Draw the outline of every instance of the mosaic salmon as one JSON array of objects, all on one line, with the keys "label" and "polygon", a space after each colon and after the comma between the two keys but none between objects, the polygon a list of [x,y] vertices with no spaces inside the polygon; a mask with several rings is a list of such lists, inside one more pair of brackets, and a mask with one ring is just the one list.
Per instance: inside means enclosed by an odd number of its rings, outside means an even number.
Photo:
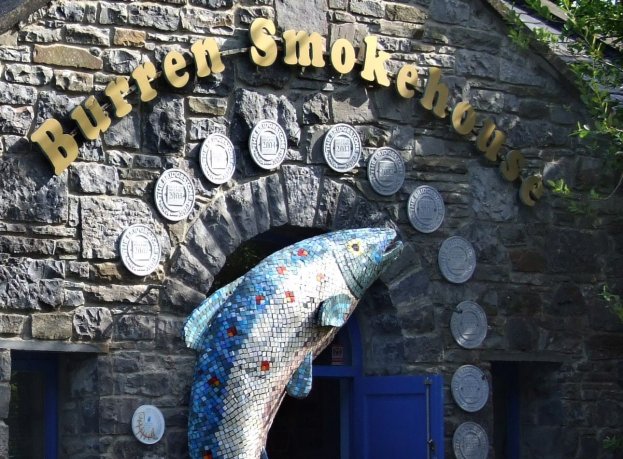
[{"label": "mosaic salmon", "polygon": [[394,229],[368,228],[339,231],[307,239],[272,254],[243,276],[217,291],[198,306],[186,321],[183,332],[186,346],[199,351],[191,393],[188,432],[189,455],[194,459],[257,459],[266,456],[264,447],[269,429],[285,393],[298,398],[304,398],[312,388],[312,360],[328,345],[351,314],[365,291],[389,263],[396,259],[402,250],[402,243],[398,241]]}]

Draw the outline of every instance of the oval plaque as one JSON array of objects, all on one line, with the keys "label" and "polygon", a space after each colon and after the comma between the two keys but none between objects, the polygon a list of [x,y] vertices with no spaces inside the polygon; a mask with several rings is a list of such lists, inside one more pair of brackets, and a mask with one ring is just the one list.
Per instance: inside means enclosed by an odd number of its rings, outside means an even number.
[{"label": "oval plaque", "polygon": [[460,408],[468,412],[476,412],[483,408],[488,399],[489,393],[489,388],[488,381],[483,371],[477,367],[472,365],[464,365],[457,369],[452,378],[451,383],[451,389],[454,400]]},{"label": "oval plaque", "polygon": [[231,179],[234,173],[236,165],[236,160],[234,147],[229,138],[222,134],[218,133],[212,133],[203,142],[200,153],[200,166],[205,177],[211,182],[217,185],[225,183]]},{"label": "oval plaque", "polygon": [[416,188],[411,194],[408,201],[408,217],[413,227],[419,231],[425,233],[430,233],[438,229],[443,221],[445,214],[445,208],[443,200],[441,196],[437,190],[430,186],[424,185]]},{"label": "oval plaque", "polygon": [[136,224],[129,227],[122,233],[119,245],[119,249],[122,262],[131,273],[140,276],[145,276],[153,272],[157,267],[160,262],[161,252],[160,244],[156,235],[149,227],[141,224]]},{"label": "oval plaque", "polygon": [[438,262],[442,275],[449,281],[453,283],[464,283],[473,275],[476,265],[476,257],[474,248],[468,241],[456,235],[445,240],[441,246],[438,255]]},{"label": "oval plaque", "polygon": [[388,147],[382,147],[377,149],[368,161],[367,171],[369,180],[372,187],[378,194],[385,196],[391,195],[399,191],[403,184],[405,179],[405,165],[403,159],[397,151]]},{"label": "oval plaque", "polygon": [[277,122],[270,120],[262,120],[255,125],[251,133],[249,140],[249,148],[251,156],[256,164],[261,168],[269,170],[277,168],[283,161],[286,155],[287,149],[287,140],[286,135],[283,129]]},{"label": "oval plaque", "polygon": [[471,422],[464,422],[456,430],[453,436],[453,447],[454,453],[457,459],[486,459],[488,455],[489,445],[488,437],[485,430],[478,424]]},{"label": "oval plaque", "polygon": [[361,140],[357,132],[353,127],[346,124],[337,124],[328,131],[324,139],[323,148],[324,157],[329,167],[337,172],[347,172],[351,170],[358,164],[362,150],[362,145]]},{"label": "oval plaque", "polygon": [[157,182],[154,191],[154,195],[156,207],[162,216],[171,221],[180,221],[188,217],[193,207],[195,200],[195,188],[189,176],[183,171],[179,169],[168,169],[162,173]]},{"label": "oval plaque", "polygon": [[164,418],[160,410],[156,407],[152,405],[141,405],[134,413],[131,423],[133,434],[141,443],[148,444],[156,444],[162,437],[165,430],[165,423]]},{"label": "oval plaque", "polygon": [[476,303],[472,301],[462,301],[456,308],[451,317],[451,321],[450,326],[452,334],[457,343],[461,346],[468,349],[472,349],[481,345],[485,338],[487,333],[487,318],[483,309]]}]

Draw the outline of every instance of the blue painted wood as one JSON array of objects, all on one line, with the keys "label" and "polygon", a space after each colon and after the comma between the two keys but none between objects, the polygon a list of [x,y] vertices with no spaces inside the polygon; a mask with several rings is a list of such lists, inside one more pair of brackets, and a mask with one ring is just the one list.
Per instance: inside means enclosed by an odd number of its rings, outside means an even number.
[{"label": "blue painted wood", "polygon": [[[363,377],[355,389],[355,418],[358,422],[356,426],[355,457],[363,459],[370,459],[389,456],[393,459],[410,459],[443,458],[443,407],[442,378],[437,375],[432,376],[409,376]],[[430,427],[433,444],[429,445],[427,434],[426,401],[426,381],[430,381]],[[430,456],[426,455],[430,447]]]},{"label": "blue painted wood", "polygon": [[58,459],[58,359],[56,354],[48,353],[24,352],[12,352],[11,371],[34,372],[42,374],[45,385],[44,407],[45,429],[44,437],[45,445],[45,459]]}]

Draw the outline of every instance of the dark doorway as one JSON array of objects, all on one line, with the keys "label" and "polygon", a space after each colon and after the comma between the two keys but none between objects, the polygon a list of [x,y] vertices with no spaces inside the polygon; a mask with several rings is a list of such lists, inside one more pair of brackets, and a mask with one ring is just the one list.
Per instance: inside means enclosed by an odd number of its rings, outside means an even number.
[{"label": "dark doorway", "polygon": [[310,394],[304,399],[297,399],[290,397],[286,397],[279,410],[269,434],[267,445],[268,459],[340,459],[340,380],[335,378],[315,378]]}]

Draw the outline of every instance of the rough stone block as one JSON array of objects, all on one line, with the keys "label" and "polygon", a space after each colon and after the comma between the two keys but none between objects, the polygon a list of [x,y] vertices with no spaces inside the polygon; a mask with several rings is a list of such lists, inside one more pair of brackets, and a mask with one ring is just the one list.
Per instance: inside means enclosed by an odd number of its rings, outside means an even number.
[{"label": "rough stone block", "polygon": [[134,111],[120,119],[114,119],[109,129],[103,134],[102,139],[103,143],[108,146],[123,147],[134,149],[138,149],[140,146],[140,135],[141,129],[139,116],[137,111]]},{"label": "rough stone block", "polygon": [[212,206],[208,208],[201,218],[203,224],[213,236],[215,240],[226,255],[230,254],[240,245],[241,237],[226,205],[224,197],[220,197],[215,199]]},{"label": "rough stone block", "polygon": [[100,9],[99,22],[106,25],[111,24],[124,24],[128,21],[128,16],[127,5],[123,4],[103,2],[100,2]]},{"label": "rough stone block", "polygon": [[241,240],[246,241],[258,234],[258,229],[255,220],[256,220],[253,203],[251,188],[250,184],[244,184],[236,187],[228,192],[225,199],[227,207],[241,237]]},{"label": "rough stone block", "polygon": [[[207,8],[214,9],[228,7],[233,6],[233,0],[190,0],[190,4],[198,6],[209,7]],[[261,3],[260,1],[255,3]]]},{"label": "rough stone block", "polygon": [[112,315],[109,309],[98,307],[80,307],[74,312],[73,321],[74,334],[80,339],[97,341],[109,339],[112,335]]},{"label": "rough stone block", "polygon": [[13,108],[9,106],[3,105],[0,108],[0,133],[9,133],[22,135],[26,134],[29,130],[34,117],[34,113],[31,106]]},{"label": "rough stone block", "polygon": [[348,123],[357,124],[371,122],[376,119],[373,109],[372,101],[368,96],[367,92],[364,86],[360,85],[354,85],[340,92],[336,92],[331,95],[331,108],[333,115],[333,121],[336,123]]},{"label": "rough stone block", "polygon": [[278,174],[272,174],[266,178],[266,188],[272,226],[280,226],[288,223],[288,217],[284,194],[282,184]]},{"label": "rough stone block", "polygon": [[55,340],[66,340],[72,338],[72,319],[69,313],[60,313],[31,314],[32,335],[34,339]]},{"label": "rough stone block", "polygon": [[63,45],[35,45],[33,56],[33,61],[36,63],[48,64],[79,68],[83,68],[97,70],[101,70],[103,67],[102,59],[91,54],[87,49]]},{"label": "rough stone block", "polygon": [[351,0],[350,5],[350,10],[352,13],[381,18],[385,16],[384,3],[372,0]]},{"label": "rough stone block", "polygon": [[147,113],[146,124],[144,128],[144,146],[147,152],[165,154],[177,153],[181,154],[184,150],[186,133],[186,124],[183,98],[171,96],[162,96],[144,108]]},{"label": "rough stone block", "polygon": [[66,176],[50,176],[50,172],[43,155],[29,156],[27,162],[21,158],[3,158],[3,184],[0,188],[0,217],[15,220],[25,220],[46,223],[61,223],[67,221],[68,201],[68,193]]},{"label": "rough stone block", "polygon": [[0,382],[9,382],[11,378],[11,351],[3,349],[0,352]]},{"label": "rough stone block", "polygon": [[115,318],[114,323],[114,339],[118,341],[131,340],[129,341],[152,340],[155,338],[155,329],[156,319],[152,316],[133,314],[131,315],[123,315]]},{"label": "rough stone block", "polygon": [[153,3],[137,3],[128,4],[128,20],[129,24],[153,28],[165,31],[174,31],[178,29],[180,22],[180,8],[161,5]]},{"label": "rough stone block", "polygon": [[303,116],[303,124],[323,124],[328,122],[330,118],[329,104],[329,100],[327,96],[321,93],[317,93],[306,97],[302,110]]},{"label": "rough stone block", "polygon": [[119,180],[117,168],[98,164],[80,163],[73,163],[70,167],[70,183],[79,191],[83,193],[98,194],[115,194],[119,187]]},{"label": "rough stone block", "polygon": [[226,258],[225,254],[211,233],[201,220],[197,220],[189,230],[187,238],[189,248],[195,255],[199,261],[209,268],[212,273],[218,272],[225,262]]},{"label": "rough stone block", "polygon": [[213,281],[214,276],[212,274],[195,255],[192,254],[185,246],[181,246],[176,257],[171,267],[171,272],[172,276],[179,279],[192,286],[199,291],[207,294]]},{"label": "rough stone block", "polygon": [[125,75],[130,74],[134,69],[140,65],[141,61],[141,54],[139,51],[123,49],[106,49],[103,53],[104,66],[105,70]]},{"label": "rough stone block", "polygon": [[195,33],[222,35],[232,35],[235,29],[234,24],[234,15],[230,12],[208,11],[198,8],[186,7],[181,10],[181,24],[183,29]]},{"label": "rough stone block", "polygon": [[[62,119],[66,117],[68,118],[71,111],[83,101],[84,97],[71,97],[51,91],[42,91],[39,95],[39,101],[37,105],[37,109],[35,121],[37,126],[41,124],[46,120],[50,118]],[[83,146],[81,150],[85,147]]]},{"label": "rough stone block", "polygon": [[257,226],[258,234],[261,234],[269,230],[271,226],[270,213],[266,188],[266,178],[263,177],[250,183],[252,196],[252,200],[255,211],[255,222]]},{"label": "rough stone block", "polygon": [[113,39],[113,43],[118,46],[137,47],[141,47],[145,46],[146,39],[147,35],[145,31],[136,30],[130,29],[119,28],[115,28]]},{"label": "rough stone block", "polygon": [[63,91],[76,92],[91,92],[94,86],[93,81],[93,75],[88,73],[69,71],[71,70],[55,70],[54,73],[55,86]]},{"label": "rough stone block", "polygon": [[341,184],[329,178],[325,177],[323,179],[317,211],[315,219],[315,225],[327,229],[333,227],[333,221],[337,206],[342,186]]},{"label": "rough stone block", "polygon": [[20,64],[10,64],[6,66],[5,73],[5,78],[10,82],[21,83],[38,86],[47,84],[51,81],[53,74],[52,69],[46,67]]},{"label": "rough stone block", "polygon": [[468,5],[458,0],[444,0],[446,1],[431,2],[430,12],[431,18],[438,22],[450,24],[459,24],[466,23],[470,16],[470,9]]},{"label": "rough stone block", "polygon": [[6,419],[9,414],[9,410],[11,395],[11,385],[8,383],[0,383],[0,419]]},{"label": "rough stone block", "polygon": [[82,24],[67,24],[65,27],[65,39],[67,43],[87,45],[85,44],[105,46],[110,46],[110,38],[108,30],[90,26],[86,26]]},{"label": "rough stone block", "polygon": [[241,24],[250,25],[255,19],[260,18],[265,18],[273,20],[275,19],[275,13],[272,7],[246,7],[238,9],[238,16]]},{"label": "rough stone block", "polygon": [[103,303],[128,303],[146,305],[153,305],[158,303],[159,297],[159,290],[146,285],[117,285],[112,284],[108,285],[91,285],[85,287],[85,293],[88,299]]},{"label": "rough stone block", "polygon": [[286,199],[290,223],[296,226],[309,227],[313,225],[315,214],[315,206],[309,203],[316,203],[319,189],[321,171],[320,167],[314,166],[309,167],[289,166],[283,166],[282,168],[286,185]]},{"label": "rough stone block", "polygon": [[326,0],[311,0],[303,2],[293,2],[286,0],[275,0],[275,11],[279,26],[284,30],[301,30],[310,32],[314,31],[319,33],[323,36],[326,36],[328,32],[328,21],[326,9]]},{"label": "rough stone block", "polygon": [[[388,3],[386,6],[386,15],[389,20],[394,21],[400,21],[414,23],[423,23],[427,18],[427,12],[423,9],[416,6],[404,5],[397,3]],[[465,9],[462,6],[461,9]]]},{"label": "rough stone block", "polygon": [[62,38],[62,28],[52,29],[46,27],[34,24],[29,24],[19,30],[18,34],[20,42],[33,42],[42,43],[59,42]]},{"label": "rough stone block", "polygon": [[188,97],[188,102],[191,113],[205,114],[217,116],[222,116],[226,114],[227,108],[227,99],[211,97]]},{"label": "rough stone block", "polygon": [[0,46],[0,60],[3,61],[26,62],[30,62],[30,48],[27,46]]},{"label": "rough stone block", "polygon": [[5,335],[21,335],[25,324],[27,319],[27,316],[15,314],[0,314],[0,334]]},{"label": "rough stone block", "polygon": [[189,314],[207,297],[202,293],[192,288],[181,282],[169,278],[165,282],[165,300],[167,305],[171,310],[178,311],[184,314]]},{"label": "rough stone block", "polygon": [[47,11],[47,14],[50,18],[57,19],[69,22],[82,22],[85,17],[87,5],[83,2],[70,0],[56,3],[53,3]]}]

